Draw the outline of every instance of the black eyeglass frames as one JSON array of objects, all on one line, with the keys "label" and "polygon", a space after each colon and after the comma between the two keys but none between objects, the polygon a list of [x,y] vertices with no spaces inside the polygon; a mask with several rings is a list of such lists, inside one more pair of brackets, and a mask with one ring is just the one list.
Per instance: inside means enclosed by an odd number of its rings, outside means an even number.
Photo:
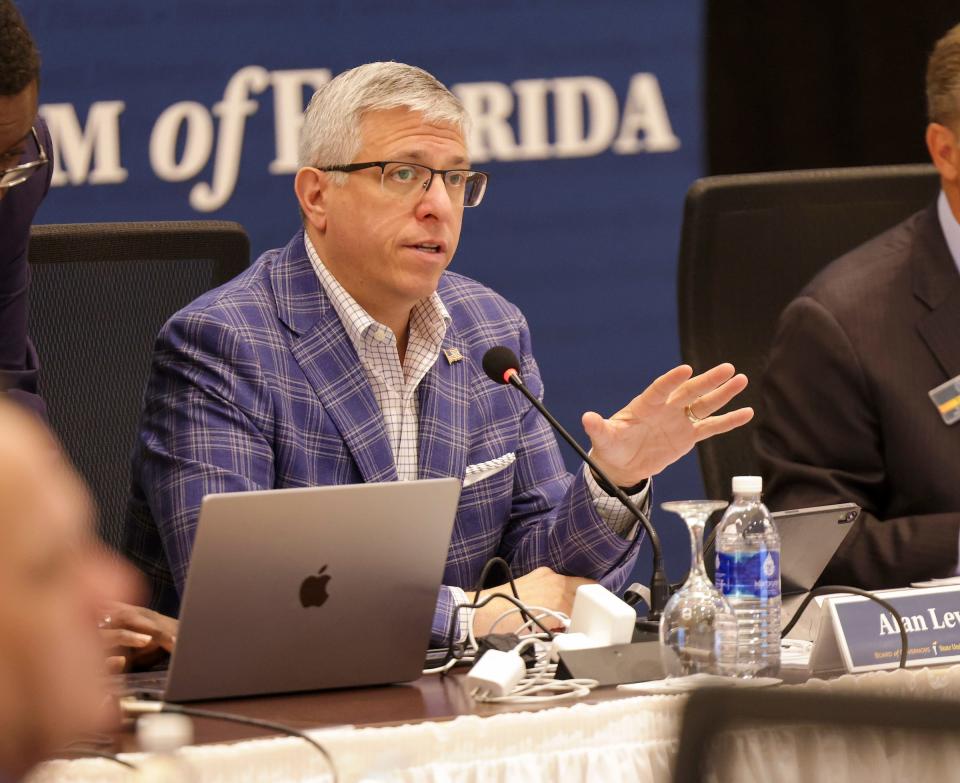
[{"label": "black eyeglass frames", "polygon": [[375,161],[317,168],[322,171],[350,173],[371,168],[381,168],[381,186],[383,190],[401,197],[410,196],[420,190],[427,191],[432,183],[434,176],[440,175],[450,197],[462,201],[463,207],[475,207],[481,202],[489,179],[487,173],[465,169],[439,170],[420,164],[398,161]]}]

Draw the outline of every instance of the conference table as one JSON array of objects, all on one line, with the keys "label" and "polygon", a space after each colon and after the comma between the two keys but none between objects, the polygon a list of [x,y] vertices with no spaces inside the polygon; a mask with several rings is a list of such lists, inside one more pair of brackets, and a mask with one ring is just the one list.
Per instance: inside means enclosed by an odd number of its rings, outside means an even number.
[{"label": "conference table", "polygon": [[[201,703],[197,707],[275,721],[307,731],[333,755],[341,781],[477,782],[482,781],[647,781],[670,782],[686,695],[636,695],[612,687],[596,688],[587,699],[534,706],[476,704],[467,693],[460,673],[444,677],[430,676],[405,685]],[[242,725],[194,719],[195,744],[182,751],[200,781],[328,781],[332,779],[320,753],[301,740]],[[960,666],[848,675],[830,680],[812,679],[804,670],[784,671],[784,686],[960,699]],[[132,771],[109,760],[88,758],[47,762],[31,775],[31,783],[54,781],[121,781],[134,779]],[[887,780],[919,779],[917,764],[933,765],[931,772],[960,769],[960,748],[947,747],[934,758],[920,750],[910,754],[901,747],[883,757],[885,744],[877,739],[877,759],[892,776]],[[809,736],[805,744],[786,735],[777,740],[778,764],[803,766],[806,779],[818,779],[811,766]],[[111,736],[112,746],[101,746],[135,765],[140,757],[130,728]],[[824,762],[834,774],[840,762],[860,770],[863,761],[835,748]],[[756,766],[758,753],[748,743],[740,750],[745,764]],[[745,775],[744,780],[761,780],[770,773],[757,767],[755,776]]]}]

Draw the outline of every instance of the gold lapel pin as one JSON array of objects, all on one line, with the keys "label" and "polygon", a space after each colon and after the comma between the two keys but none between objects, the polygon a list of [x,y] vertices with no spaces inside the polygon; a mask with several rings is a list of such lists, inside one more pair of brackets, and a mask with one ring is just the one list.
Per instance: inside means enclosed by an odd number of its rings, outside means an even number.
[{"label": "gold lapel pin", "polygon": [[443,352],[449,364],[452,365],[463,360],[464,357],[458,348],[445,348]]}]

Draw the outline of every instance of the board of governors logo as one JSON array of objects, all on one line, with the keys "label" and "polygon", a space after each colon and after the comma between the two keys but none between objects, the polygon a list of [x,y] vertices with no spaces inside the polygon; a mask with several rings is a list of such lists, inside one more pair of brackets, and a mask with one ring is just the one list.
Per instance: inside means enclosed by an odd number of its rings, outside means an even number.
[{"label": "board of governors logo", "polygon": [[[547,79],[523,79],[507,83],[492,81],[460,83],[450,86],[473,118],[468,144],[473,164],[489,161],[523,161],[596,156],[609,151],[621,155],[675,152],[681,144],[674,134],[658,79],[653,73],[635,73],[621,86],[594,76],[570,76]],[[261,111],[272,111],[274,132],[273,160],[263,162],[271,175],[290,175],[298,169],[297,150],[305,97],[331,79],[330,69],[274,70],[251,64],[234,72],[225,85],[222,98],[211,107],[197,101],[185,100],[171,104],[156,117],[149,132],[148,150],[151,173],[162,182],[195,182],[189,192],[189,205],[198,212],[212,212],[226,205],[234,193],[241,166],[246,120]],[[123,100],[104,100],[91,103],[82,122],[73,103],[46,103],[39,108],[52,136],[55,155],[53,186],[117,185],[127,181],[120,117],[129,109]],[[615,87],[624,91],[622,102]],[[209,175],[199,179],[210,165]]]}]

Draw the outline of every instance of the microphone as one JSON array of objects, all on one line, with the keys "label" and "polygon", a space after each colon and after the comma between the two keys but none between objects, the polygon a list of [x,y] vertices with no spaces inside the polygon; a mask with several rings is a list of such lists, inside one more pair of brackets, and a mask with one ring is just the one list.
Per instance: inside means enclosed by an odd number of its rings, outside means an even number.
[{"label": "microphone", "polygon": [[[646,623],[637,622],[647,630],[659,630],[653,626],[658,622],[669,596],[669,585],[665,573],[660,538],[648,517],[636,505],[625,492],[612,482],[589,455],[523,382],[519,373],[519,362],[513,351],[503,346],[497,346],[488,350],[483,356],[482,365],[487,376],[496,383],[514,386],[520,391],[598,477],[612,490],[614,495],[636,518],[645,529],[653,551],[653,571],[650,587],[649,611]],[[614,568],[621,564],[618,560]],[[624,556],[631,550],[627,549]]]}]

